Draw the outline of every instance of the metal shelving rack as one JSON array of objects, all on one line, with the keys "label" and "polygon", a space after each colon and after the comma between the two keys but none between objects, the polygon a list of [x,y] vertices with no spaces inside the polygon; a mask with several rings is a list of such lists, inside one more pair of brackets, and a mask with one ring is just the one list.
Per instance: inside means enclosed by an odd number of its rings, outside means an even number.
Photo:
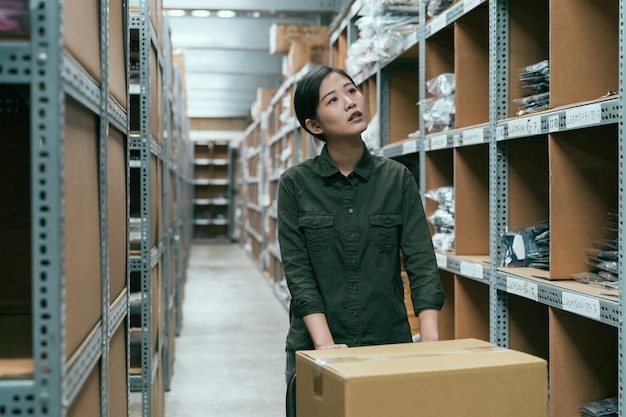
[{"label": "metal shelving rack", "polygon": [[[130,391],[141,393],[141,411],[143,417],[153,416],[153,386],[158,373],[163,371],[163,341],[159,338],[158,346],[153,346],[153,338],[158,329],[153,327],[154,320],[152,307],[153,293],[160,289],[152,287],[152,271],[161,262],[163,255],[163,243],[159,242],[153,247],[154,238],[151,231],[151,224],[156,213],[151,210],[152,193],[151,186],[151,159],[153,155],[162,161],[164,151],[151,134],[151,120],[155,115],[151,115],[151,106],[152,94],[159,94],[151,87],[151,65],[161,65],[162,56],[155,30],[152,26],[150,0],[139,0],[137,13],[131,13],[129,27],[131,32],[137,30],[138,36],[139,70],[139,83],[129,85],[131,93],[138,96],[139,133],[131,136],[130,151],[137,159],[129,161],[131,170],[135,170],[139,178],[139,190],[130,192],[139,194],[139,222],[140,226],[139,255],[130,255],[130,272],[139,274],[141,283],[140,296],[141,350],[141,374],[130,376]],[[151,47],[157,50],[157,62],[151,63]],[[162,189],[156,191],[163,193]]]},{"label": "metal shelving rack", "polygon": [[[30,120],[31,231],[32,297],[32,339],[33,375],[25,379],[0,380],[0,415],[66,416],[91,371],[98,366],[100,371],[100,415],[108,416],[109,346],[111,336],[127,319],[128,297],[126,291],[119,296],[112,307],[109,291],[107,221],[107,151],[108,127],[110,123],[126,135],[128,131],[127,112],[109,96],[108,72],[109,26],[109,1],[100,2],[100,29],[102,82],[97,86],[74,61],[69,59],[62,45],[64,25],[62,19],[63,9],[57,4],[41,0],[30,2],[30,37],[24,41],[0,41],[0,54],[4,69],[0,73],[0,85],[24,85],[30,89],[30,105],[20,109],[28,113]],[[99,155],[99,200],[101,243],[101,258],[102,318],[83,343],[78,353],[69,361],[66,351],[66,310],[64,262],[65,211],[63,205],[64,196],[63,159],[64,139],[63,135],[66,95],[78,101],[101,119],[98,143]]]}]

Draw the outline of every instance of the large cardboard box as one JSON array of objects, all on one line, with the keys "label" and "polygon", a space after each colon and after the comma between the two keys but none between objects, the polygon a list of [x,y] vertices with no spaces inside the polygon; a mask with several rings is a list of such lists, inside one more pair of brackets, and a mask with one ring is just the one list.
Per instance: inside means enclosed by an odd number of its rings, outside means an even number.
[{"label": "large cardboard box", "polygon": [[412,343],[328,350],[300,351],[296,353],[296,400],[298,417],[412,417],[416,416],[443,417],[459,416],[468,417],[502,416],[513,417],[546,417],[548,412],[547,364],[545,360],[520,352],[503,348],[477,339],[456,340],[425,343]]},{"label": "large cardboard box", "polygon": [[313,43],[329,44],[329,32],[327,26],[301,25],[294,25],[275,23],[270,28],[270,41],[269,50],[270,54],[287,54],[293,41],[304,39]]},{"label": "large cardboard box", "polygon": [[313,43],[303,40],[298,40],[293,42],[292,43],[289,52],[286,58],[286,65],[283,69],[283,74],[286,78],[299,72],[306,64],[325,65],[329,64],[330,54],[328,44]]}]

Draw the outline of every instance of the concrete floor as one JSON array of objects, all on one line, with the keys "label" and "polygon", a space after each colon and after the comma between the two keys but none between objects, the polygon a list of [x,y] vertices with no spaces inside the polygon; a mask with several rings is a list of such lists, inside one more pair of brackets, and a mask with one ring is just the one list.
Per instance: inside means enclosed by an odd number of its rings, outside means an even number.
[{"label": "concrete floor", "polygon": [[[165,417],[205,416],[210,417],[276,417],[285,415],[284,344],[288,323],[288,315],[284,306],[279,302],[266,278],[240,246],[233,244],[192,245],[185,290],[182,332],[176,340],[174,372],[170,391],[165,393]],[[131,398],[131,415],[141,415],[140,397]]]}]

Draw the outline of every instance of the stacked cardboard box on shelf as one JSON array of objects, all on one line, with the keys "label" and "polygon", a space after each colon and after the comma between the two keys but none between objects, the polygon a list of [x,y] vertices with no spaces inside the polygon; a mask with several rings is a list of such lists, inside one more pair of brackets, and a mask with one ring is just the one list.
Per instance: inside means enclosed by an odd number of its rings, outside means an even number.
[{"label": "stacked cardboard box on shelf", "polygon": [[296,73],[308,63],[317,64],[327,64],[329,61],[329,31],[327,26],[299,25],[273,24],[270,28],[270,54],[284,54],[283,67],[283,76],[286,78]]}]

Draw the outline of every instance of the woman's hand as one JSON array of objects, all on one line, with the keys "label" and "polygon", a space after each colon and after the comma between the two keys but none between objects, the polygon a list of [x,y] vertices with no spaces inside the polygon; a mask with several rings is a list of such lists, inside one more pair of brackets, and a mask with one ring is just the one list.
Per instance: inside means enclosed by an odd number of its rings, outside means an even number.
[{"label": "woman's hand", "polygon": [[327,349],[340,349],[347,348],[349,347],[345,344],[334,344],[330,345],[322,346],[316,349],[322,350]]}]

